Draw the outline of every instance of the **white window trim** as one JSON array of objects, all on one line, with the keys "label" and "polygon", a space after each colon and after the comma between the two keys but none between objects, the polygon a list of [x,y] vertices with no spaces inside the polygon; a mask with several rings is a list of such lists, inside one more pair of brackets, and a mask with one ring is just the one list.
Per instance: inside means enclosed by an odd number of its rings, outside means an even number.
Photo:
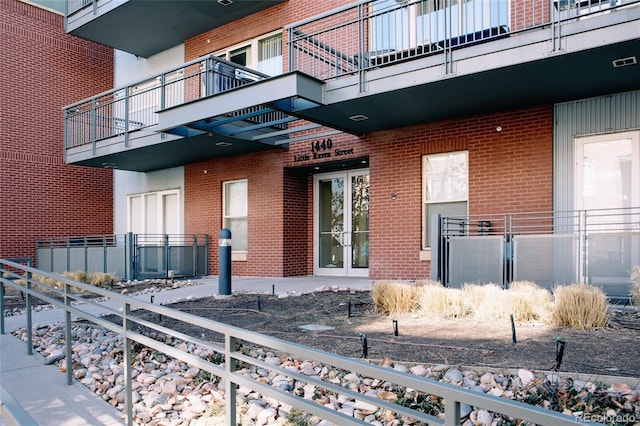
[{"label": "white window trim", "polygon": [[[228,218],[245,218],[247,222],[247,228],[248,226],[248,179],[238,179],[226,181],[222,181],[222,228],[226,227],[225,223]],[[246,216],[227,216],[225,212],[226,212],[226,185],[235,183],[239,182],[246,182],[247,186],[247,212]],[[248,240],[247,243],[247,250],[240,250],[234,249],[232,244],[232,254],[231,252],[232,261],[247,261],[248,245]],[[248,228],[247,230],[247,240],[248,238]],[[233,234],[232,236],[232,242],[233,240]]]},{"label": "white window trim", "polygon": [[[249,48],[247,68],[257,69],[258,59],[259,41],[278,35],[282,35],[282,30],[277,30],[272,32],[264,34],[251,40],[248,40],[228,47],[215,52],[214,55],[222,58],[228,61],[230,53],[242,49]],[[284,54],[284,48],[283,50],[283,56]]]},{"label": "white window trim", "polygon": [[[426,221],[430,220],[430,218],[425,218],[426,212],[427,204],[437,204],[446,203],[467,202],[467,213],[468,215],[469,179],[469,154],[468,150],[460,150],[440,153],[426,154],[422,155],[421,175],[422,183],[421,212],[422,231],[421,234],[421,247],[420,260],[423,261],[431,260],[431,248],[426,240],[426,235],[427,225]],[[467,179],[466,198],[430,201],[427,199],[426,159],[430,157],[450,155],[459,153],[464,153],[466,157]]]},{"label": "white window trim", "polygon": [[[169,195],[176,195],[178,198],[178,203],[180,206],[181,200],[180,189],[174,189],[170,190],[154,191],[127,195],[127,232],[132,232],[132,210],[131,205],[133,198],[142,197],[142,212],[143,218],[142,223],[145,228],[143,234],[149,232],[146,228],[147,204],[145,201],[146,197],[153,196],[157,196],[156,205],[157,214],[156,215],[156,229],[161,229],[163,224],[164,214],[162,201],[164,196]],[[178,220],[181,227],[182,219],[180,216]]]}]

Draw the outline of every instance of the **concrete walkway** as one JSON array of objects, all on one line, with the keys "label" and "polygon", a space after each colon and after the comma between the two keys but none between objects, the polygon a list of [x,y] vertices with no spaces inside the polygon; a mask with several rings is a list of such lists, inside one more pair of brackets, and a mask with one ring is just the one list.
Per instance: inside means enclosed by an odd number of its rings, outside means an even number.
[{"label": "concrete walkway", "polygon": [[[32,356],[28,355],[25,343],[9,333],[26,325],[25,314],[5,318],[5,334],[0,336],[0,425],[41,425],[62,426],[99,425],[116,425],[123,424],[123,419],[118,411],[79,383],[74,381],[72,385],[66,385],[66,375],[58,370],[56,366],[44,364],[44,358],[35,352]],[[303,277],[271,278],[232,277],[232,292],[267,293],[305,293],[315,291],[324,287],[357,290],[370,290],[371,284],[367,278],[353,278],[307,276]],[[218,294],[218,277],[206,277],[197,281],[198,285],[154,293],[154,303],[166,303],[187,298],[200,298]],[[33,312],[33,325],[64,321],[64,313],[61,309]],[[133,297],[142,300],[149,301],[151,294]],[[107,305],[113,302],[103,302]]]}]

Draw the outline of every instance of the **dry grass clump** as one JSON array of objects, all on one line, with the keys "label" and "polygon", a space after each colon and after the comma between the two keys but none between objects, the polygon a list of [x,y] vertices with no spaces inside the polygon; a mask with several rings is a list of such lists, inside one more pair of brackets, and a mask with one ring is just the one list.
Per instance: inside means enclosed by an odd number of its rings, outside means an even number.
[{"label": "dry grass clump", "polygon": [[470,284],[464,285],[461,289],[443,287],[440,283],[428,281],[418,281],[415,285],[403,284],[391,281],[381,281],[374,284],[372,294],[376,310],[384,314],[417,312],[424,316],[447,319],[472,318],[479,321],[489,321],[505,319],[513,314],[515,320],[520,321],[542,320],[548,317],[551,308],[552,300],[550,292],[530,282],[514,283],[509,290],[505,290],[494,284],[480,285]]},{"label": "dry grass clump", "polygon": [[554,325],[579,329],[587,329],[600,328],[604,327],[608,324],[610,315],[608,301],[607,297],[600,288],[586,284],[572,284],[565,286],[556,286],[554,293],[555,299],[554,306],[551,317]]},{"label": "dry grass clump", "polygon": [[[98,287],[108,287],[118,282],[119,280],[114,274],[110,273],[96,272],[86,273],[82,271],[75,271],[73,272],[64,272],[61,276],[72,280]],[[39,282],[51,287],[59,289],[64,289],[64,283],[54,279],[34,274],[32,277],[33,281]],[[83,291],[76,287],[72,287],[71,291],[75,293],[79,293]],[[26,284],[24,280],[17,280],[16,282],[22,285]]]},{"label": "dry grass clump", "polygon": [[632,283],[631,291],[631,295],[634,300],[635,306],[640,307],[640,266],[636,266],[633,271],[631,275]]},{"label": "dry grass clump", "polygon": [[86,274],[85,282],[91,285],[101,287],[109,287],[119,282],[118,277],[111,273],[99,272],[93,272],[93,273]]},{"label": "dry grass clump", "polygon": [[509,289],[506,293],[505,305],[508,306],[509,312],[504,312],[505,316],[501,318],[506,318],[509,314],[513,314],[513,318],[517,321],[543,321],[548,318],[553,308],[553,297],[550,291],[530,281],[518,281],[511,283]]},{"label": "dry grass clump", "polygon": [[413,312],[417,308],[418,304],[419,287],[411,284],[406,284],[389,281],[376,281],[372,287],[371,295],[376,311],[385,314]]},{"label": "dry grass clump", "polygon": [[458,289],[444,287],[439,285],[421,287],[419,302],[420,314],[427,316],[435,317],[445,319],[450,319],[463,318],[469,316],[471,308],[465,301],[465,297],[462,290]]},{"label": "dry grass clump", "polygon": [[[467,284],[460,288],[446,288],[438,283],[422,281],[412,285],[390,281],[379,281],[374,284],[371,294],[376,311],[384,314],[405,313],[417,313],[429,317],[443,319],[457,319],[466,318],[478,321],[494,321],[508,319],[512,314],[515,321],[523,322],[538,321],[551,323],[558,326],[580,329],[588,329],[604,327],[608,324],[610,312],[607,297],[600,288],[584,284],[574,284],[566,286],[556,286],[553,298],[549,291],[531,282],[513,282],[508,290],[494,284],[479,285]],[[637,281],[640,281],[640,271],[637,272]]]}]

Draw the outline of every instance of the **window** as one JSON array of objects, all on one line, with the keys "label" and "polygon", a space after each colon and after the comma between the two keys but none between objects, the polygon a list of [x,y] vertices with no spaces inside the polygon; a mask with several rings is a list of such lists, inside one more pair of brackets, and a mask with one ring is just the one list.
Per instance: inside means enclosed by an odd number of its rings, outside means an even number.
[{"label": "window", "polygon": [[223,51],[216,53],[216,56],[220,57],[234,63],[254,69],[265,74],[273,76],[282,74],[283,70],[282,41],[282,33],[275,33],[264,37],[258,38],[232,47]]},{"label": "window", "polygon": [[132,195],[128,196],[127,213],[127,230],[136,234],[167,234],[176,235],[181,233],[181,218],[180,193],[177,189]]},{"label": "window", "polygon": [[247,251],[248,229],[247,221],[248,209],[248,203],[247,180],[223,182],[223,227],[227,228],[231,231],[232,243],[232,251]]},{"label": "window", "polygon": [[423,156],[423,248],[429,248],[431,237],[431,222],[433,214],[439,214],[445,216],[454,216],[467,215],[468,193],[468,168],[467,151]]}]

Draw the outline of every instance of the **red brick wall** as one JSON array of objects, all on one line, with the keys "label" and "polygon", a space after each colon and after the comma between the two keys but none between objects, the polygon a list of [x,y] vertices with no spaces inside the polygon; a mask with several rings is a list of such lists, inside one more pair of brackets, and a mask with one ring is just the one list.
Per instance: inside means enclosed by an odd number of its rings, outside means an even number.
[{"label": "red brick wall", "polygon": [[[470,214],[552,210],[552,108],[547,106],[497,114],[460,119],[375,133],[360,139],[349,135],[331,135],[334,149],[353,149],[353,153],[338,159],[334,154],[328,161],[368,157],[371,176],[370,203],[370,279],[421,279],[429,277],[429,261],[420,261],[422,226],[422,158],[424,154],[461,150],[469,150],[469,210]],[[218,234],[220,226],[221,181],[245,177],[249,178],[249,249],[248,262],[234,262],[234,275],[286,275],[313,273],[313,197],[311,172],[300,175],[290,171],[282,172],[282,167],[309,166],[324,160],[312,159],[299,161],[302,155],[309,153],[309,141],[292,144],[284,153],[260,153],[186,167],[185,190],[186,232]],[[299,0],[292,0],[185,41],[185,60],[190,60],[282,28],[285,25],[346,3],[338,0],[316,3]],[[212,274],[217,270],[217,247],[212,256]],[[215,175],[204,175],[202,169],[214,170]],[[245,165],[256,163],[256,169],[247,169]]]},{"label": "red brick wall", "polygon": [[[441,122],[401,129],[379,132],[367,137],[370,153],[371,188],[370,193],[370,257],[370,279],[420,279],[429,277],[429,262],[420,260],[422,225],[421,219],[422,155],[450,151],[469,150],[469,214],[503,213],[552,210],[553,179],[552,106],[545,106],[510,112]],[[397,200],[391,200],[391,194],[396,194]],[[502,128],[501,132],[495,131],[498,126]]]},{"label": "red brick wall", "polygon": [[0,257],[35,257],[35,239],[57,236],[109,234],[113,232],[113,208],[112,171],[100,169],[66,166],[63,161],[63,106],[112,88],[113,84],[113,54],[111,49],[64,33],[63,16],[14,0],[1,0],[0,5],[0,84],[1,96],[0,115],[0,189],[2,204],[0,215]]},{"label": "red brick wall", "polygon": [[[343,0],[324,0],[320,2],[314,2],[307,0],[291,0],[274,6],[263,11],[232,22],[226,25],[204,33],[185,41],[185,62],[257,37],[270,32],[284,29],[284,26],[348,3]],[[286,34],[283,34],[283,43],[286,42]],[[285,46],[282,51],[285,52]]]},{"label": "red brick wall", "polygon": [[247,261],[234,261],[232,265],[233,275],[244,276],[283,276],[284,272],[283,262],[284,208],[283,198],[284,186],[282,151],[276,150],[268,152],[237,156],[185,165],[185,194],[184,198],[185,222],[185,233],[206,233],[212,236],[212,249],[210,253],[210,273],[217,274],[218,266],[217,236],[222,226],[222,182],[247,178],[248,186],[248,248]]}]

